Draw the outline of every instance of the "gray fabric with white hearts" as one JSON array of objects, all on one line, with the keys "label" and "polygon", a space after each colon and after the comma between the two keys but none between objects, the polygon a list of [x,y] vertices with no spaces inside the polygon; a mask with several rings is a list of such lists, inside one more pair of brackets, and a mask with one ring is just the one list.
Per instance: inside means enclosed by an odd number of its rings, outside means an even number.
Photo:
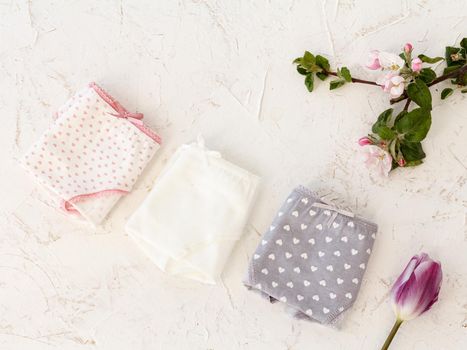
[{"label": "gray fabric with white hearts", "polygon": [[322,203],[312,192],[303,187],[298,187],[289,196],[279,211],[268,231],[264,235],[250,262],[247,275],[244,282],[247,287],[258,290],[272,301],[276,299],[285,303],[296,311],[296,317],[307,318],[324,324],[330,323],[340,314],[354,303],[358,293],[374,241],[377,228],[375,224],[358,217],[349,217],[328,208],[320,208],[312,205],[316,203]]}]

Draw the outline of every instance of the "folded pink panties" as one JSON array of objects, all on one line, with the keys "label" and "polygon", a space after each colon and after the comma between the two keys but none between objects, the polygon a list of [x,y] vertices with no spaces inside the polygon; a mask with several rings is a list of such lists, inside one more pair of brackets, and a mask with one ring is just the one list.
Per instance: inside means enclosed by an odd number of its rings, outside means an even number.
[{"label": "folded pink panties", "polygon": [[97,225],[102,222],[112,208],[121,197],[130,191],[145,167],[160,146],[160,137],[142,123],[142,114],[129,112],[119,103],[95,83],[91,83],[88,87],[77,93],[63,106],[58,110],[55,121],[51,126],[21,159],[21,164],[44,186],[56,196],[57,202],[66,212],[75,214]]}]

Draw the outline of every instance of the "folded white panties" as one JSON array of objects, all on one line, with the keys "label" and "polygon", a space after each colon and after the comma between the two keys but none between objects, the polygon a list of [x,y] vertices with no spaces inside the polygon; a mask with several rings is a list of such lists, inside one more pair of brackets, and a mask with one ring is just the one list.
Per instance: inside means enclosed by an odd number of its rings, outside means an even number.
[{"label": "folded white panties", "polygon": [[126,230],[159,268],[170,274],[177,275],[207,283],[215,284],[218,279],[234,245],[241,236],[254,198],[258,182],[258,177],[223,159],[220,153],[211,151],[205,148],[202,141],[195,144],[181,146],[172,157],[150,193],[142,204],[127,223]]}]

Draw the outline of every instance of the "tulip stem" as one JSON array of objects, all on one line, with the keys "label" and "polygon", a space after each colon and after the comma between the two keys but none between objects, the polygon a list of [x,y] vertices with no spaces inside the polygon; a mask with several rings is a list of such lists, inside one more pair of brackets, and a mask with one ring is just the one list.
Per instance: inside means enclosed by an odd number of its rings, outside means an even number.
[{"label": "tulip stem", "polygon": [[399,319],[397,319],[390,332],[381,350],[387,350],[389,347],[392,341],[403,321]]}]

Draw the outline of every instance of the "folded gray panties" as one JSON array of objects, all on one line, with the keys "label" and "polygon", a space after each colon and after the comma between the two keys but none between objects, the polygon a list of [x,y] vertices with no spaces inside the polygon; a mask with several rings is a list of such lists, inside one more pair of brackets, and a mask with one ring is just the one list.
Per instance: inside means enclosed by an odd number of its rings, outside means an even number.
[{"label": "folded gray panties", "polygon": [[286,304],[294,310],[295,316],[310,319],[324,324],[331,323],[345,310],[353,304],[358,293],[375,238],[377,225],[359,217],[348,211],[342,210],[317,198],[312,192],[303,187],[297,187],[289,196],[280,209],[268,231],[265,233],[250,262],[244,284],[249,288],[258,290],[272,301],[278,300]]}]

